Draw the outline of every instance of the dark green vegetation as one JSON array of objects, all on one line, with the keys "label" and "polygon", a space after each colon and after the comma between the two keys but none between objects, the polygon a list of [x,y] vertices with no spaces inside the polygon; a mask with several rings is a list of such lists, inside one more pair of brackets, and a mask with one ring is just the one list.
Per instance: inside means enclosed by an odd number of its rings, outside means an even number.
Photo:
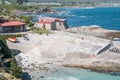
[{"label": "dark green vegetation", "polygon": [[22,34],[14,34],[12,35],[6,35],[4,36],[0,35],[0,41],[1,39],[4,43],[5,41],[5,39],[12,37],[20,37],[24,35]]},{"label": "dark green vegetation", "polygon": [[[1,61],[0,63],[2,64],[4,64],[0,66],[0,68],[4,67],[7,68],[7,69],[12,71],[12,75],[13,75],[17,78],[21,78],[22,72],[22,68],[18,66],[16,61],[13,55],[12,54],[11,50],[9,49],[5,41],[5,39],[9,36],[0,36],[0,48],[1,46],[0,53],[2,63]],[[6,63],[6,62],[3,61],[9,59],[10,61]]]},{"label": "dark green vegetation", "polygon": [[23,21],[29,26],[33,26],[33,24],[30,20],[34,17],[30,16],[18,16],[12,12],[16,11],[20,12],[29,11],[27,12],[34,10],[34,9],[38,9],[38,7],[27,6],[23,5],[13,4],[15,5],[11,4],[0,4],[0,13],[1,17],[0,18],[0,22],[4,22],[12,20]]},{"label": "dark green vegetation", "polygon": [[19,17],[19,18],[24,20],[26,24],[30,27],[34,25],[34,23],[30,21],[34,18],[31,16],[25,16],[23,15]]},{"label": "dark green vegetation", "polygon": [[0,4],[0,12],[8,11],[6,12],[8,13],[12,13],[12,11],[30,11],[38,8],[38,6],[28,6],[24,5],[12,4]]},{"label": "dark green vegetation", "polygon": [[28,2],[58,2],[62,3],[67,2],[81,2],[81,3],[85,2],[98,3],[120,3],[120,0],[28,0]]},{"label": "dark green vegetation", "polygon": [[13,58],[11,61],[10,66],[10,70],[12,70],[13,74],[16,78],[21,78],[22,76],[22,69],[19,65],[18,67],[16,60]]},{"label": "dark green vegetation", "polygon": [[[37,3],[42,3],[42,2],[47,3],[52,3],[50,2],[54,3],[58,3],[63,4],[60,6],[78,6],[82,7],[91,6],[95,7],[93,6],[101,6],[99,5],[104,3],[108,5],[109,6],[110,6],[112,5],[107,3],[113,3],[120,4],[120,0],[6,0],[13,3],[21,4],[20,5],[24,3],[24,2],[28,2],[32,3],[32,2],[36,2],[35,5],[37,5]],[[51,6],[50,4],[49,6]],[[54,6],[53,4],[52,6]],[[4,2],[4,1],[3,0],[3,2]],[[35,4],[33,4],[33,5],[34,5]],[[38,4],[38,5],[39,5],[40,4]],[[47,6],[47,5],[46,4],[46,6]],[[59,8],[59,5],[58,6]],[[105,5],[104,4],[104,6],[105,6]]]},{"label": "dark green vegetation", "polygon": [[[41,8],[41,6],[37,5],[39,6],[35,5],[31,5],[33,6],[29,5],[29,6],[24,4],[10,3],[12,4],[0,4],[0,13],[2,11],[6,11],[6,10],[12,13],[14,11],[32,11],[37,10]],[[22,0],[20,0],[20,1],[21,1]]]},{"label": "dark green vegetation", "polygon": [[28,26],[33,26],[33,22],[32,24],[31,19],[34,17],[30,16],[25,16],[24,13],[25,12],[33,14],[33,12],[36,13],[41,14],[39,13],[49,12],[50,11],[50,7],[45,7],[37,5],[34,5],[30,6],[32,5],[27,6],[29,5],[19,4],[14,3],[16,4],[11,3],[13,4],[0,4],[0,16],[1,14],[0,18],[0,22],[10,21],[13,20],[11,21],[15,20],[18,21],[22,21],[26,23],[27,23]]},{"label": "dark green vegetation", "polygon": [[2,3],[3,4],[5,4],[5,1],[7,1],[15,3],[22,4],[24,2],[28,2],[28,0],[0,0]]},{"label": "dark green vegetation", "polygon": [[11,51],[10,50],[6,45],[6,44],[4,40],[0,40],[1,52],[2,53],[6,54],[5,55],[4,58],[12,58],[13,57]]},{"label": "dark green vegetation", "polygon": [[[27,2],[32,2],[30,3],[35,2],[37,3],[35,4],[43,2],[48,3],[52,3],[50,2],[56,3],[56,2],[61,4],[61,7],[66,6],[76,6],[83,7],[87,7],[91,6],[89,7],[102,6],[112,6],[111,3],[113,3],[120,4],[120,0],[27,0]],[[103,3],[107,5],[102,5],[100,4],[104,4]],[[110,4],[109,5],[109,3],[110,3]]]}]

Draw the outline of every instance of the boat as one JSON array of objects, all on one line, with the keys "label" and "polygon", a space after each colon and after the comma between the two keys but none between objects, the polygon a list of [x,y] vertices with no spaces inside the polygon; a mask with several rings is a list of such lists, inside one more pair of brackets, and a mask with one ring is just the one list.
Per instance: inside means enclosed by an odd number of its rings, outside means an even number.
[{"label": "boat", "polygon": [[11,42],[15,42],[13,43],[17,42],[17,39],[15,37],[11,37],[6,40],[9,40]]}]

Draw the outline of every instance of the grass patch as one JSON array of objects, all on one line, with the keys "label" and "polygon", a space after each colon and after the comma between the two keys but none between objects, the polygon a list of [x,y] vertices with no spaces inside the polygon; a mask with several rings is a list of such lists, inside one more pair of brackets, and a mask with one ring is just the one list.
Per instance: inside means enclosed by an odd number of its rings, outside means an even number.
[{"label": "grass patch", "polygon": [[32,31],[39,34],[49,34],[52,33],[48,30],[43,29],[39,28],[41,29],[32,28],[31,31]]},{"label": "grass patch", "polygon": [[16,61],[14,57],[11,61],[10,66],[10,70],[12,70],[13,74],[16,78],[21,78],[22,76],[22,68],[19,66],[18,66]]},{"label": "grass patch", "polygon": [[25,34],[13,34],[11,35],[0,35],[0,40],[4,40],[11,37],[22,37],[23,35],[27,35]]}]

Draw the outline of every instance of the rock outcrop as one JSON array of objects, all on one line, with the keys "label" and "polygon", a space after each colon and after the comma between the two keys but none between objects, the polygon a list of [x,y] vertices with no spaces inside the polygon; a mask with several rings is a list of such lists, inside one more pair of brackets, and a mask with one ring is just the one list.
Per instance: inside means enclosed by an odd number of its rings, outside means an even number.
[{"label": "rock outcrop", "polygon": [[69,28],[67,31],[75,33],[78,33],[88,35],[99,37],[103,38],[112,39],[113,37],[118,38],[120,38],[120,31],[114,30],[110,30],[104,29],[98,26],[92,25],[94,26],[91,26],[87,27],[89,26],[85,27],[87,26],[79,27]]},{"label": "rock outcrop", "polygon": [[[99,71],[99,72],[120,72],[120,64],[116,62],[111,62],[111,61],[94,61],[94,60],[89,62],[89,61],[86,61],[86,60],[80,60],[83,61],[83,62],[80,63],[70,63],[70,64],[67,64],[66,63],[62,65],[66,67],[84,68],[84,69],[90,69],[94,71]],[[83,63],[84,62],[84,63]]]},{"label": "rock outcrop", "polygon": [[22,80],[20,79],[16,79],[15,77],[8,73],[4,72],[0,72],[0,80]]}]

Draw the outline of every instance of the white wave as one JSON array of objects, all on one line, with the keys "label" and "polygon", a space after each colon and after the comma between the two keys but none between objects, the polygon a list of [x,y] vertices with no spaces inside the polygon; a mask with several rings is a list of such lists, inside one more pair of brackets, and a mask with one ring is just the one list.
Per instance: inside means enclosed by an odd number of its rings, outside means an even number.
[{"label": "white wave", "polygon": [[[78,26],[81,27],[102,27],[98,25],[90,25],[88,26]],[[75,28],[79,28],[77,27],[72,27]]]},{"label": "white wave", "polygon": [[94,16],[79,16],[82,18],[92,18]]},{"label": "white wave", "polygon": [[83,7],[85,8],[80,8],[83,9],[94,9],[96,7]]},{"label": "white wave", "polygon": [[73,77],[69,77],[65,80],[80,80],[80,79]]},{"label": "white wave", "polygon": [[70,15],[73,16],[77,16],[75,15]]},{"label": "white wave", "polygon": [[86,18],[88,16],[79,16],[82,18]]}]

